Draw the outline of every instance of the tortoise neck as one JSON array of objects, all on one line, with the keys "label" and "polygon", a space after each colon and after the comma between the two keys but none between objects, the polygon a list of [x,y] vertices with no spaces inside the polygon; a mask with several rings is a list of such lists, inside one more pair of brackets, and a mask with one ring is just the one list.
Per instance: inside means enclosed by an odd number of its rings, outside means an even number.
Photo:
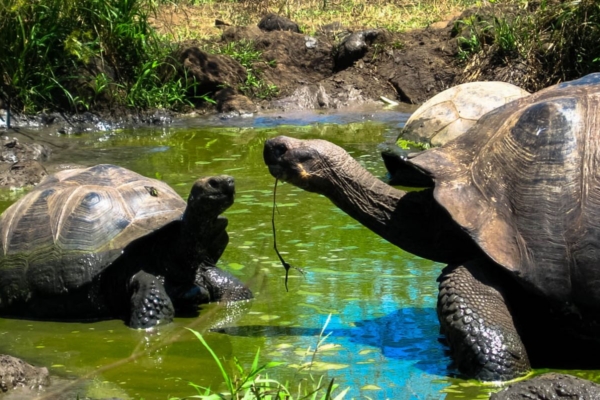
[{"label": "tortoise neck", "polygon": [[180,238],[180,252],[185,257],[196,267],[204,263],[215,264],[228,243],[228,237],[226,231],[228,220],[224,217],[220,216],[210,217],[204,213],[185,210],[182,220]]},{"label": "tortoise neck", "polygon": [[351,158],[340,168],[332,168],[330,172],[331,191],[324,194],[337,206],[366,227],[393,244],[415,255],[436,261],[450,263],[468,260],[479,251],[471,239],[450,217],[446,211],[434,199],[432,189],[408,192],[396,189],[372,175],[355,160]]},{"label": "tortoise neck", "polygon": [[346,164],[341,168],[336,168],[331,171],[332,183],[334,188],[328,196],[333,203],[353,218],[377,234],[397,245],[402,246],[396,242],[390,226],[390,222],[401,199],[405,196],[406,192],[393,188],[371,174],[356,161],[352,159],[350,163],[355,165]]}]

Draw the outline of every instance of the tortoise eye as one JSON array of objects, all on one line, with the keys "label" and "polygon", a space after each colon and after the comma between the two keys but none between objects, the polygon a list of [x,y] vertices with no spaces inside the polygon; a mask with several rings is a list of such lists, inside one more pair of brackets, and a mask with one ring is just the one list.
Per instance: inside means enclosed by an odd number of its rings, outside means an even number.
[{"label": "tortoise eye", "polygon": [[219,187],[219,183],[216,179],[212,178],[208,181],[209,186],[215,189],[218,189]]},{"label": "tortoise eye", "polygon": [[282,144],[276,144],[273,149],[273,153],[276,158],[279,158],[283,156],[287,151],[288,150],[286,145]]}]

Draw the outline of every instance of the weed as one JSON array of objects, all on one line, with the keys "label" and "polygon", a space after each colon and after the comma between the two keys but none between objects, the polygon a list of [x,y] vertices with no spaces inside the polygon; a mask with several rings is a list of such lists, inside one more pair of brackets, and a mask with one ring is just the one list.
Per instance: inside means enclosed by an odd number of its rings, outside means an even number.
[{"label": "weed", "polygon": [[[208,351],[214,360],[221,373],[226,390],[224,394],[190,382],[197,394],[183,398],[173,398],[169,400],[181,400],[191,398],[211,400],[225,399],[238,400],[292,400],[296,399],[325,400],[342,400],[350,389],[348,387],[333,398],[333,392],[339,388],[332,378],[326,385],[322,376],[316,380],[311,376],[312,381],[316,384],[315,388],[307,387],[307,380],[302,380],[298,385],[297,393],[295,398],[288,383],[283,384],[267,375],[265,371],[284,364],[280,362],[269,362],[259,365],[260,351],[258,349],[249,369],[245,369],[238,359],[233,359],[235,370],[233,374],[228,371],[221,360],[199,332],[188,328]],[[323,335],[326,327],[330,320],[330,314],[321,331],[316,348],[312,353],[311,361],[307,364],[309,369],[315,359],[317,352],[329,335]]]},{"label": "weed", "polygon": [[12,104],[17,110],[32,112],[48,107],[76,111],[90,108],[100,100],[125,104],[139,108],[168,106],[177,108],[188,102],[186,95],[190,88],[174,74],[169,72],[175,68],[175,62],[167,57],[171,49],[150,26],[149,19],[154,13],[158,4],[155,0],[42,0],[31,2],[19,0],[6,0],[0,7],[0,90],[13,100]]},{"label": "weed", "polygon": [[262,77],[262,72],[258,66],[262,63],[269,67],[274,67],[276,64],[276,60],[263,63],[261,59],[262,52],[257,49],[253,41],[245,40],[241,40],[228,43],[222,46],[216,47],[213,46],[206,49],[210,52],[227,55],[238,61],[246,70],[247,75],[245,81],[239,88],[244,94],[264,99],[268,99],[274,97],[279,91],[277,86],[266,82]]},{"label": "weed", "polygon": [[421,151],[426,150],[430,148],[430,144],[425,142],[417,142],[405,139],[400,138],[396,141],[396,145],[402,149],[406,150],[417,151]]}]

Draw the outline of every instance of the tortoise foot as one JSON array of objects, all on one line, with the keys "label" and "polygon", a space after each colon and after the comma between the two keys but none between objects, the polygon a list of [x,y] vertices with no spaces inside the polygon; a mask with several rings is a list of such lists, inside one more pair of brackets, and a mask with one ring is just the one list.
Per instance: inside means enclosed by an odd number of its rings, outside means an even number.
[{"label": "tortoise foot", "polygon": [[170,298],[167,294],[162,282],[156,277],[141,270],[131,278],[131,287],[132,291],[131,302],[131,312],[129,322],[130,327],[136,329],[144,329],[152,327],[159,324],[164,324],[172,322],[174,314],[174,308]]},{"label": "tortoise foot", "polygon": [[449,266],[444,269],[439,279],[438,316],[442,330],[448,341],[452,355],[460,372],[469,377],[485,381],[510,380],[525,374],[531,369],[526,350],[516,329],[511,315],[506,305],[504,297],[499,288],[499,277],[484,265],[490,261],[479,260],[470,262],[460,266]]}]

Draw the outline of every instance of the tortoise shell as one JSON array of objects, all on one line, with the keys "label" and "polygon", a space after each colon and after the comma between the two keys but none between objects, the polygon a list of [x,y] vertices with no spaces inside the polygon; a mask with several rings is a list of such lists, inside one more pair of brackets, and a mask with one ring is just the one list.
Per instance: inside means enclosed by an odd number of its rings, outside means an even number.
[{"label": "tortoise shell", "polygon": [[424,152],[410,161],[435,180],[435,198],[492,259],[523,281],[526,286],[562,302],[573,302],[585,306],[599,306],[600,256],[600,89],[600,74],[592,74],[578,80],[554,86],[515,101],[487,114],[468,132],[444,146]]},{"label": "tortoise shell", "polygon": [[163,182],[145,177],[127,169],[112,165],[98,165],[90,168],[66,170],[49,177],[33,190],[6,210],[0,218],[0,244],[3,256],[0,260],[0,269],[4,292],[10,292],[11,288],[26,293],[30,290],[46,294],[58,294],[67,292],[88,283],[120,255],[123,248],[132,241],[181,217],[187,203],[171,188]]},{"label": "tortoise shell", "polygon": [[488,82],[474,82],[462,84],[443,91],[430,99],[415,111],[407,121],[400,135],[400,139],[406,139],[411,141],[428,143],[434,147],[440,146],[457,137],[469,129],[485,114],[516,99],[529,95],[528,92],[514,85],[504,82],[492,81]]}]

